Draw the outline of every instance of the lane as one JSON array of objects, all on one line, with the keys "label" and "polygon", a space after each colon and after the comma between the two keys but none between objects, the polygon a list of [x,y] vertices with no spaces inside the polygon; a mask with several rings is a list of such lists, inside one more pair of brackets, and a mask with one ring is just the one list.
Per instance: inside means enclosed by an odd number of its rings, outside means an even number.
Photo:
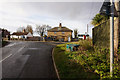
[{"label": "lane", "polygon": [[11,54],[8,55],[8,56],[1,60],[0,59],[0,63],[11,56],[13,55]]},{"label": "lane", "polygon": [[17,78],[19,76],[20,72],[24,66],[24,65],[29,57],[28,55],[24,56],[21,54],[23,53],[27,50],[23,48],[25,47],[23,46],[27,46],[26,45],[23,41],[23,43],[19,43],[19,41],[17,44],[10,46],[4,47],[3,50],[7,50],[7,53],[2,53],[3,56],[7,55],[12,54],[11,56],[6,59],[2,61],[2,77],[5,78]]},{"label": "lane", "polygon": [[25,47],[22,45],[26,43],[24,41],[23,43],[21,42],[16,43],[18,42],[11,42],[10,44],[2,48],[2,53],[0,55],[2,55],[2,57],[0,61],[12,54],[12,55],[16,53],[17,53],[17,52],[19,49]]},{"label": "lane", "polygon": [[57,80],[57,77],[54,67],[52,60],[52,53],[51,53],[54,46],[50,43],[38,42],[22,42],[24,43],[16,44],[12,46],[7,47],[6,49],[9,49],[9,47],[13,50],[8,54],[12,53],[12,56],[11,56],[2,62],[2,66],[3,68],[2,70],[3,74],[3,78],[16,78],[21,79],[30,78],[34,80],[34,78],[41,79],[39,80],[44,79],[48,79],[55,80],[53,79]]}]

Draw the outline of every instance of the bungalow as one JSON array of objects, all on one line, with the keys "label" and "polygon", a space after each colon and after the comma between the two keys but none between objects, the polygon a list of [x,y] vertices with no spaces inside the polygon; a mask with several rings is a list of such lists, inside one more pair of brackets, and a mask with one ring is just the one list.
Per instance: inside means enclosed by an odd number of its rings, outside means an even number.
[{"label": "bungalow", "polygon": [[11,38],[14,39],[14,38],[19,39],[27,39],[29,37],[33,37],[33,35],[29,32],[15,32],[11,34]]},{"label": "bungalow", "polygon": [[59,27],[55,27],[49,30],[48,31],[48,37],[51,37],[52,39],[58,41],[56,40],[61,41],[71,41],[72,35],[73,30],[72,32],[72,30],[67,28],[68,27],[63,27],[61,22],[59,25]]}]

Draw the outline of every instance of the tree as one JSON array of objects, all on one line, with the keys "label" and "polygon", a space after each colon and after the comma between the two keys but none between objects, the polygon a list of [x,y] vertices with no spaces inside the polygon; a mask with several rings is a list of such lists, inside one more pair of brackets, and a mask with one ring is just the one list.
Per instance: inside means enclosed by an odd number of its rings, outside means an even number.
[{"label": "tree", "polygon": [[25,27],[19,27],[17,30],[17,32],[26,32]]},{"label": "tree", "polygon": [[51,29],[51,26],[47,25],[43,25],[39,26],[41,25],[36,25],[36,31],[39,35],[43,37],[45,34],[46,32],[47,34],[47,30]]},{"label": "tree", "polygon": [[78,34],[78,29],[74,29],[74,35],[76,39]]},{"label": "tree", "polygon": [[96,14],[94,18],[93,18],[91,23],[95,26],[97,26],[109,19],[109,17],[104,15]]},{"label": "tree", "polygon": [[31,25],[27,25],[26,30],[26,32],[31,32],[29,33],[33,34],[33,30]]}]

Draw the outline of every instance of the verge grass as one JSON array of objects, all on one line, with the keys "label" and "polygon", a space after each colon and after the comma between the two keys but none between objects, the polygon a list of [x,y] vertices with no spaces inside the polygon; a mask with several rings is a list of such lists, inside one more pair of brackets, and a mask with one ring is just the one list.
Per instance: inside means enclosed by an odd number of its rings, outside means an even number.
[{"label": "verge grass", "polygon": [[[110,63],[109,58],[109,49],[105,48],[99,48],[95,46],[92,45],[92,41],[90,40],[80,40],[79,42],[75,42],[57,45],[55,49],[54,50],[54,56],[56,65],[61,79],[67,78],[68,79],[74,79],[76,78],[77,80],[81,79],[80,80],[90,79],[94,80],[94,79],[96,80],[101,79],[119,79],[120,77],[120,64],[117,64],[119,63],[115,61],[114,68],[114,77],[112,78],[109,76],[109,72],[110,66],[109,68]],[[78,51],[74,51],[72,52],[66,51],[66,45],[69,44],[78,44],[80,45],[78,49]]]},{"label": "verge grass", "polygon": [[[91,79],[95,80],[93,79],[99,79],[99,76],[96,74],[85,70],[80,64],[76,63],[77,62],[73,60],[72,57],[68,56],[72,53],[66,52],[66,47],[65,49],[66,45],[67,44],[60,44],[62,45],[57,45],[55,49],[54,50],[54,57],[56,65],[57,68],[60,76],[60,78],[64,80],[65,79],[71,79],[82,80],[89,79],[87,80]],[[73,55],[75,53],[74,51]]]}]

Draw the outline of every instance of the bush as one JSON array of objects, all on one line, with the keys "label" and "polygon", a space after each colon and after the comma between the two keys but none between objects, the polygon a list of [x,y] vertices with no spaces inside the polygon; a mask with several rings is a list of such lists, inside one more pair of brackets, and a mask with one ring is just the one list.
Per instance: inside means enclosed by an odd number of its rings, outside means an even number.
[{"label": "bush", "polygon": [[[99,48],[95,46],[93,46],[91,41],[86,40],[82,40],[78,43],[80,44],[79,51],[75,52],[71,52],[71,54],[69,54],[69,58],[70,56],[72,60],[73,59],[78,63],[84,67],[87,71],[93,72],[99,74],[101,79],[104,78],[110,78],[109,73],[110,67],[109,52],[110,54],[109,49],[105,48]],[[115,66],[119,64],[117,63],[115,63],[114,68],[114,77],[116,78],[120,77],[120,64],[119,66]]]}]

